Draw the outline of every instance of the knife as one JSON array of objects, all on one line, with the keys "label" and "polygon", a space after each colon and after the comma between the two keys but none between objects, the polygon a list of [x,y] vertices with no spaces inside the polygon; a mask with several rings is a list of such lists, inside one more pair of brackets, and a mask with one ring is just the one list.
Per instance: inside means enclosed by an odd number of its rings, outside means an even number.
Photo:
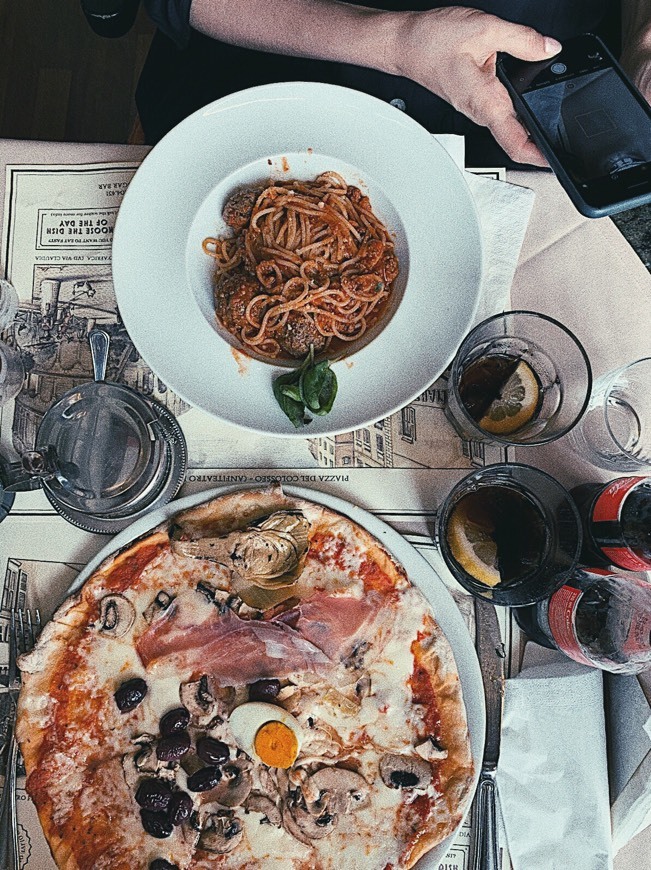
[{"label": "knife", "polygon": [[471,870],[499,870],[499,862],[496,820],[496,773],[500,746],[505,674],[505,652],[495,608],[490,602],[477,598],[474,603],[476,628],[476,644],[486,699],[486,734],[482,765],[472,810]]}]

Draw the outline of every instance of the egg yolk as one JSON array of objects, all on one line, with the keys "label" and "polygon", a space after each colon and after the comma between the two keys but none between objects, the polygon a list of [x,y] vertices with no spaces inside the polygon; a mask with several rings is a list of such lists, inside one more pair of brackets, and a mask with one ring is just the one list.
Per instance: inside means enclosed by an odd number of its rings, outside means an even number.
[{"label": "egg yolk", "polygon": [[257,731],[254,740],[254,748],[261,761],[270,767],[285,768],[291,767],[297,757],[299,748],[297,738],[291,728],[279,721],[274,720],[266,723]]}]

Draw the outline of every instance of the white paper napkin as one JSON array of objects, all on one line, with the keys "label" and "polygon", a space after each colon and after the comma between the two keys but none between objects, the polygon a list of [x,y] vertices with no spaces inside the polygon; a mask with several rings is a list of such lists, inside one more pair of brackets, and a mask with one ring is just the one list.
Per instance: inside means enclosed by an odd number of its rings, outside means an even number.
[{"label": "white paper napkin", "polygon": [[480,221],[483,250],[483,273],[481,293],[475,320],[475,324],[495,314],[511,308],[510,291],[534,200],[535,194],[531,189],[465,172],[465,176],[474,199]]},{"label": "white paper napkin", "polygon": [[[490,316],[511,308],[510,299],[511,286],[534,201],[534,192],[527,188],[468,172],[463,172],[472,194],[479,217],[483,255],[483,273],[481,293],[475,320],[477,324]],[[464,140],[461,136],[442,134],[435,137],[462,170],[464,166]]]},{"label": "white paper napkin", "polygon": [[[601,672],[569,660],[560,654],[545,651],[546,663],[525,667],[517,677],[506,682],[501,751],[497,776],[498,793],[513,870],[609,870],[613,867],[602,677]],[[539,654],[542,648],[528,643],[527,652],[532,646]]]}]

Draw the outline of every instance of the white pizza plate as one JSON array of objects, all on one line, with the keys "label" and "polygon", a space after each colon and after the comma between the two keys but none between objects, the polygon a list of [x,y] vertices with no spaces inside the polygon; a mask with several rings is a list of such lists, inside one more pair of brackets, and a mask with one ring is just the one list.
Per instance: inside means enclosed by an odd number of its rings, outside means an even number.
[{"label": "white pizza plate", "polygon": [[[158,376],[187,402],[226,422],[269,435],[302,438],[349,431],[393,413],[423,392],[445,369],[470,326],[478,302],[481,277],[481,243],[477,211],[463,175],[446,151],[422,126],[392,106],[358,91],[324,84],[295,82],[267,85],[229,95],[190,115],[160,141],[145,159],[127,190],[116,221],[112,257],[114,285],[121,317],[140,354]],[[218,333],[212,296],[213,262],[201,249],[204,237],[230,233],[220,216],[226,199],[236,188],[272,178],[312,179],[325,170],[333,170],[368,193],[373,208],[394,237],[401,270],[393,295],[399,302],[378,336],[334,366],[340,389],[332,411],[297,430],[275,402],[272,380],[287,369],[240,354]]]},{"label": "white pizza plate", "polygon": [[[287,495],[321,504],[348,517],[374,535],[404,567],[411,582],[421,590],[433,608],[434,614],[452,648],[460,679],[466,708],[472,755],[475,767],[474,790],[481,766],[485,734],[485,703],[482,679],[476,652],[468,630],[459,610],[438,572],[395,530],[367,511],[340,498],[311,489],[294,487],[282,487]],[[106,558],[175,515],[218,496],[243,489],[240,485],[199,493],[174,501],[144,517],[119,534],[89,562],[70,588],[69,593],[76,592]],[[420,870],[437,870],[455,836],[455,832],[421,859],[416,866]],[[444,573],[447,569],[441,558],[439,572]]]}]

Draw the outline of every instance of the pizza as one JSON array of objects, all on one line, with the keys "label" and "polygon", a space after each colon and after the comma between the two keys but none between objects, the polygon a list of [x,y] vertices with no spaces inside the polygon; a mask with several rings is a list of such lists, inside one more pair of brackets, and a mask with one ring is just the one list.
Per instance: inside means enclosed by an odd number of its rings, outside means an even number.
[{"label": "pizza", "polygon": [[430,604],[380,542],[352,520],[321,505],[289,496],[277,486],[225,494],[180,514],[107,559],[55,613],[32,652],[23,657],[17,733],[27,772],[27,790],[35,805],[57,866],[69,870],[149,870],[237,868],[316,870],[408,868],[457,828],[470,801],[474,777],[465,707],[455,661]]}]

